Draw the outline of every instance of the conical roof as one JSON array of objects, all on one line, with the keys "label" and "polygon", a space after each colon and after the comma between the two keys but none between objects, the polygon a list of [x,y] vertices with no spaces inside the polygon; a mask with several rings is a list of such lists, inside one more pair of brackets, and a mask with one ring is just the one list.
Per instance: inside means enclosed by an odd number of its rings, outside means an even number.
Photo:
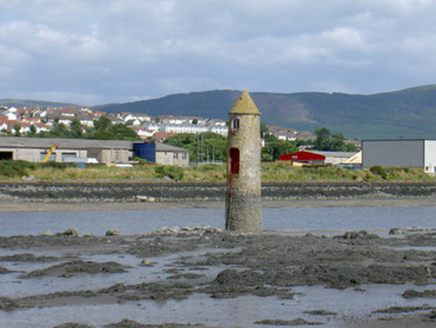
[{"label": "conical roof", "polygon": [[243,114],[260,115],[260,113],[257,107],[247,91],[245,89],[234,105],[230,112],[232,114]]}]

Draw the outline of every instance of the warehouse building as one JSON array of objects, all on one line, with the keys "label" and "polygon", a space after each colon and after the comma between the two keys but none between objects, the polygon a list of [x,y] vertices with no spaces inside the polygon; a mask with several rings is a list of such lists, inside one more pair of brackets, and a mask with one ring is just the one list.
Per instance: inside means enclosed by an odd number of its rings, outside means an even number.
[{"label": "warehouse building", "polygon": [[110,163],[126,163],[131,162],[133,158],[140,157],[157,164],[183,166],[189,166],[189,151],[179,147],[175,147],[159,143],[153,143],[153,156],[146,158],[141,156],[134,152],[134,144],[141,145],[145,143],[130,141],[108,140],[70,139],[35,138],[13,137],[0,137],[0,160],[23,160],[33,162],[41,162],[47,157],[48,161],[86,163],[87,162]]},{"label": "warehouse building", "polygon": [[368,168],[373,166],[398,167],[423,168],[426,173],[436,173],[436,140],[423,140],[418,139],[416,140],[366,140],[362,141],[362,163],[364,168]]},{"label": "warehouse building", "polygon": [[[311,150],[312,153],[320,155],[325,156],[325,160],[324,162],[325,164],[336,165],[347,163],[347,162],[358,153],[354,152],[350,152],[330,151],[323,151]],[[358,163],[356,164],[360,164],[362,163]]]},{"label": "warehouse building", "polygon": [[280,156],[279,159],[281,161],[292,161],[293,165],[295,166],[299,166],[300,164],[313,165],[324,165],[326,157],[324,155],[316,154],[312,152],[303,151],[299,151],[299,152],[292,153]]}]

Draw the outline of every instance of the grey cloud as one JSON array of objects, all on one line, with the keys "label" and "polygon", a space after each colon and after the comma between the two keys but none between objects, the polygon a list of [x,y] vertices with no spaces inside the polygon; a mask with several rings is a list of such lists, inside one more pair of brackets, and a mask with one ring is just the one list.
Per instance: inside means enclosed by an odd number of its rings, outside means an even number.
[{"label": "grey cloud", "polygon": [[49,99],[93,104],[107,102],[137,100],[141,97],[160,97],[171,93],[207,90],[220,88],[251,89],[274,92],[329,91],[364,93],[380,92],[435,82],[429,73],[436,65],[434,41],[436,2],[424,0],[374,0],[354,2],[346,0],[268,0],[220,0],[92,0],[43,0],[37,1],[12,0],[0,3],[0,71],[4,79],[1,83],[3,97],[54,97]]}]

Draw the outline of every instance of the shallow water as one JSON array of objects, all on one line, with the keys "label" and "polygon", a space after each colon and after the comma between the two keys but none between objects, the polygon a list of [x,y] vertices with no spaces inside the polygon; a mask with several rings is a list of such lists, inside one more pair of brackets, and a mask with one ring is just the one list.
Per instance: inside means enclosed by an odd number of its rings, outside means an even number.
[{"label": "shallow water", "polygon": [[[165,269],[174,268],[173,262],[178,260],[184,256],[193,256],[198,257],[207,253],[218,252],[223,252],[223,249],[206,249],[206,250],[175,253],[169,255],[153,258],[152,256],[146,259],[154,264],[149,267],[140,265],[141,259],[133,255],[127,254],[118,255],[110,254],[97,254],[89,255],[77,253],[79,259],[85,261],[91,261],[103,263],[113,261],[128,267],[124,273],[86,275],[85,279],[83,275],[76,275],[68,278],[47,276],[28,279],[19,278],[23,272],[17,272],[0,275],[0,296],[14,298],[40,294],[47,294],[59,291],[96,290],[110,287],[118,283],[131,284],[147,283],[155,281],[164,280],[175,274],[173,273],[165,272]],[[38,262],[21,262],[17,263],[4,261],[0,262],[0,265],[11,270],[20,270],[28,273],[37,270],[41,270],[66,261],[44,263]],[[196,273],[205,275],[211,279],[215,278],[218,273],[223,270],[231,267],[227,266],[220,267],[211,267],[206,270],[190,270],[189,273]],[[60,256],[67,255],[57,252],[38,252],[33,250],[30,252],[36,256]],[[13,251],[0,249],[0,256],[7,256],[16,254],[29,253],[28,250]],[[238,249],[233,249],[228,252],[233,252],[238,251]]]},{"label": "shallow water", "polygon": [[[36,309],[22,309],[8,313],[0,313],[3,326],[20,328],[35,327],[51,327],[55,325],[71,321],[92,324],[98,327],[105,324],[118,322],[125,318],[148,324],[157,324],[174,322],[188,324],[202,323],[209,326],[230,327],[270,327],[266,325],[253,324],[256,321],[270,319],[292,320],[298,318],[302,318],[309,321],[320,321],[326,323],[321,327],[344,327],[355,325],[362,327],[372,320],[390,315],[371,313],[375,310],[387,308],[391,306],[420,306],[424,303],[428,306],[436,306],[436,300],[424,300],[420,299],[408,300],[400,296],[407,288],[423,289],[412,285],[393,286],[389,285],[381,286],[362,286],[366,291],[362,292],[351,289],[342,290],[328,289],[319,286],[294,288],[295,292],[303,293],[290,300],[284,300],[274,297],[265,297],[243,296],[232,299],[214,299],[202,294],[194,294],[189,299],[181,301],[170,300],[163,302],[146,301],[130,302],[123,304],[78,305]],[[321,310],[336,312],[337,316],[318,316],[305,313],[306,311]]]},{"label": "shallow water", "polygon": [[[170,227],[203,226],[208,225],[222,229],[224,228],[225,213],[223,208],[187,208],[180,209],[98,211],[25,212],[0,212],[0,235],[5,236],[20,235],[36,235],[48,230],[54,233],[61,232],[73,227],[79,229],[81,234],[90,233],[97,235],[104,235],[109,228],[119,230],[121,234],[126,235],[150,232],[164,226]],[[351,207],[281,208],[263,208],[263,227],[265,231],[278,230],[331,230],[335,231],[360,230],[378,230],[411,227],[436,228],[436,206],[423,206],[419,207],[409,206],[383,206],[378,207]]]}]

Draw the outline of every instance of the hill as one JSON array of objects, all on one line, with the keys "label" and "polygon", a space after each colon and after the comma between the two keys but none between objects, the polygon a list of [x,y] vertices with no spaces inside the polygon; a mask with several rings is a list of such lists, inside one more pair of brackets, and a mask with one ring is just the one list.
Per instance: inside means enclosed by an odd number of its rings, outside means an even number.
[{"label": "hill", "polygon": [[0,106],[13,107],[47,107],[54,108],[67,107],[79,109],[85,107],[87,106],[82,105],[67,103],[56,102],[44,101],[33,100],[13,99],[0,99]]},{"label": "hill", "polygon": [[[319,93],[315,92],[284,94],[257,92],[250,93],[257,106],[262,114],[261,120],[270,125],[278,125],[297,129],[314,131],[317,127],[324,126],[328,128],[333,132],[341,132],[350,139],[393,138],[436,138],[436,84],[393,92],[370,95],[352,95],[340,93]],[[196,92],[185,94],[177,94],[155,99],[122,104],[115,104],[99,107],[100,110],[110,112],[140,112],[155,116],[166,114],[188,116],[196,116],[226,119],[229,112],[241,91],[227,90],[214,90],[216,91]]]},{"label": "hill", "polygon": [[[276,125],[298,129],[314,131],[321,126],[325,126],[333,132],[340,132],[350,139],[401,138],[421,138],[436,139],[436,85],[424,86],[397,91],[370,95],[353,95],[341,93],[325,93],[313,92],[282,94],[276,93],[254,92],[250,93],[262,115],[261,120],[270,125]],[[172,115],[227,119],[228,113],[241,92],[233,90],[216,90],[210,91],[171,95],[161,98],[121,104],[111,104],[96,106],[90,109],[113,113],[123,112],[146,113],[151,116],[157,116],[167,114]],[[1,99],[0,105],[7,105]],[[69,108],[75,106],[68,103]],[[36,107],[36,102],[31,104]]]}]

